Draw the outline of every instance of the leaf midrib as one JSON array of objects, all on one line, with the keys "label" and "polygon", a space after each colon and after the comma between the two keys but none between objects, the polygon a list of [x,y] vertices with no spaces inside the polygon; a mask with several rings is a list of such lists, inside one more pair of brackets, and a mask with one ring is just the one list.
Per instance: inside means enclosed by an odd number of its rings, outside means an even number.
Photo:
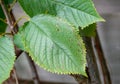
[{"label": "leaf midrib", "polygon": [[[41,29],[39,30],[38,28],[38,30],[43,32],[43,34],[45,34],[54,44],[59,48],[66,54],[68,58],[70,58],[72,62],[73,62],[76,67],[78,67],[75,61],[72,61],[74,60],[70,57],[69,56],[64,50],[63,48],[58,45],[60,44],[58,44],[50,37],[44,32],[45,31]],[[30,22],[31,22],[36,26],[39,28],[39,26],[31,20]],[[51,39],[52,39],[53,40],[51,40]]]}]

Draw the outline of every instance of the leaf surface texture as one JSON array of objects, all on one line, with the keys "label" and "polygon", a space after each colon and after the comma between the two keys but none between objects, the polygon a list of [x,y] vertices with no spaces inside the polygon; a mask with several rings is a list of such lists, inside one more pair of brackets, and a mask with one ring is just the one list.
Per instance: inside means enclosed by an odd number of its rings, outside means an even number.
[{"label": "leaf surface texture", "polygon": [[89,25],[99,21],[104,21],[104,19],[102,19],[96,11],[96,10],[92,1],[90,0],[19,0],[20,4],[27,14],[31,17],[32,17],[39,14],[51,14],[57,16],[58,16],[67,20],[68,21],[77,28],[80,26],[82,29],[88,26]]},{"label": "leaf surface texture", "polygon": [[55,17],[47,15],[39,15],[34,17],[26,24],[25,24],[17,36],[21,36],[18,38],[22,38],[22,42],[24,45],[26,51],[29,52],[30,55],[34,61],[35,62],[40,66],[44,68],[49,71],[56,73],[65,74],[79,74],[86,75],[85,71],[86,57],[86,50],[83,42],[81,37],[79,36],[75,30],[69,23],[65,21],[60,18]]},{"label": "leaf surface texture", "polygon": [[0,84],[4,81],[10,76],[10,72],[12,69],[14,65],[15,57],[14,51],[14,47],[13,43],[11,39],[7,37],[0,37]]}]

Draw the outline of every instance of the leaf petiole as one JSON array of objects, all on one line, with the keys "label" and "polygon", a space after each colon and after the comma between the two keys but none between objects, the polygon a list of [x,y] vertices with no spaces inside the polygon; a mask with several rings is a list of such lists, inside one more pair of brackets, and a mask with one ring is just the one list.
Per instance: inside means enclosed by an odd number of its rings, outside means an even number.
[{"label": "leaf petiole", "polygon": [[5,19],[0,18],[0,21],[4,22],[6,24],[8,23],[4,20]]},{"label": "leaf petiole", "polygon": [[10,33],[2,33],[1,35],[0,33],[0,37],[4,36],[5,35],[13,35]]},{"label": "leaf petiole", "polygon": [[30,20],[30,18],[26,16],[21,16],[13,25],[14,28],[20,20],[25,19],[28,21]]},{"label": "leaf petiole", "polygon": [[7,10],[10,12],[14,6],[17,0],[14,0],[9,9]]}]

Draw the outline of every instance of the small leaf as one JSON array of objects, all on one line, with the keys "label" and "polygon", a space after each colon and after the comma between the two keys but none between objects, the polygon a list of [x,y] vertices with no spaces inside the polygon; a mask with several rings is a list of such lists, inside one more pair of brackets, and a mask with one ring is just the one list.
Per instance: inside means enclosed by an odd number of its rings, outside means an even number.
[{"label": "small leaf", "polygon": [[10,76],[10,72],[12,69],[14,65],[15,58],[14,47],[13,43],[10,38],[6,37],[0,37],[0,84],[4,81]]},{"label": "small leaf", "polygon": [[28,24],[24,26],[23,27],[21,31],[19,31],[19,34],[21,34],[22,42],[24,45],[26,51],[29,52],[30,55],[34,61],[35,62],[40,66],[47,70],[55,73],[68,74],[81,74],[86,76],[85,70],[86,58],[86,50],[83,42],[81,37],[79,37],[79,36],[73,27],[65,21],[59,18],[46,15],[40,15],[32,18]]},{"label": "small leaf", "polygon": [[79,28],[80,31],[79,32],[80,35],[83,36],[92,37],[93,35],[93,38],[96,34],[95,30],[96,32],[96,24],[94,24],[96,23],[92,24],[87,27],[83,29]]},{"label": "small leaf", "polygon": [[70,22],[70,23],[78,28],[80,26],[82,29],[88,26],[89,25],[99,21],[104,21],[104,19],[102,19],[96,11],[95,7],[94,6],[94,5],[91,0],[19,0],[21,6],[22,6],[26,13],[32,17],[39,14],[47,14],[45,13],[49,14],[56,15],[60,17],[65,19]]},{"label": "small leaf", "polygon": [[[22,39],[22,35],[18,32],[18,33],[14,35],[13,40],[14,40],[14,44],[20,49],[24,51],[25,51],[24,43],[24,39]],[[25,26],[29,23],[27,21],[22,28],[21,26],[19,29],[19,31],[23,31],[24,27],[27,27]]]},{"label": "small leaf", "polygon": [[25,50],[24,47],[22,40],[21,34],[17,33],[18,34],[14,35],[14,42],[17,47],[24,51]]}]

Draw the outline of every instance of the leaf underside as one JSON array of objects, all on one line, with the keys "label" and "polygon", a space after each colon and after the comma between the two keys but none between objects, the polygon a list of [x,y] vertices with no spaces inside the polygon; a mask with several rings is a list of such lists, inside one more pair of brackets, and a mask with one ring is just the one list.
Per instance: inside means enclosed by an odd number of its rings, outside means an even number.
[{"label": "leaf underside", "polygon": [[0,84],[8,78],[10,74],[11,69],[12,70],[14,63],[15,59],[14,48],[13,42],[11,41],[12,40],[7,37],[0,37]]},{"label": "leaf underside", "polygon": [[51,72],[62,74],[81,74],[86,76],[85,70],[86,58],[86,52],[82,39],[78,34],[77,36],[76,32],[72,26],[62,19],[51,16],[45,15],[39,15],[32,18],[29,23],[26,24],[19,32],[17,36],[22,39],[21,43],[23,43],[25,48],[25,51],[29,52],[29,53],[32,58],[38,65]]},{"label": "leaf underside", "polygon": [[99,21],[104,21],[104,19],[102,19],[96,11],[94,5],[91,0],[19,0],[19,2],[22,7],[27,14],[31,17],[32,17],[39,14],[49,14],[53,15],[58,16],[65,19],[77,28],[80,26],[82,29],[88,26],[89,25]]},{"label": "leaf underside", "polygon": [[79,33],[81,36],[94,37],[96,34],[96,24],[94,24],[96,23],[92,24],[87,27],[83,29],[79,28]]}]

